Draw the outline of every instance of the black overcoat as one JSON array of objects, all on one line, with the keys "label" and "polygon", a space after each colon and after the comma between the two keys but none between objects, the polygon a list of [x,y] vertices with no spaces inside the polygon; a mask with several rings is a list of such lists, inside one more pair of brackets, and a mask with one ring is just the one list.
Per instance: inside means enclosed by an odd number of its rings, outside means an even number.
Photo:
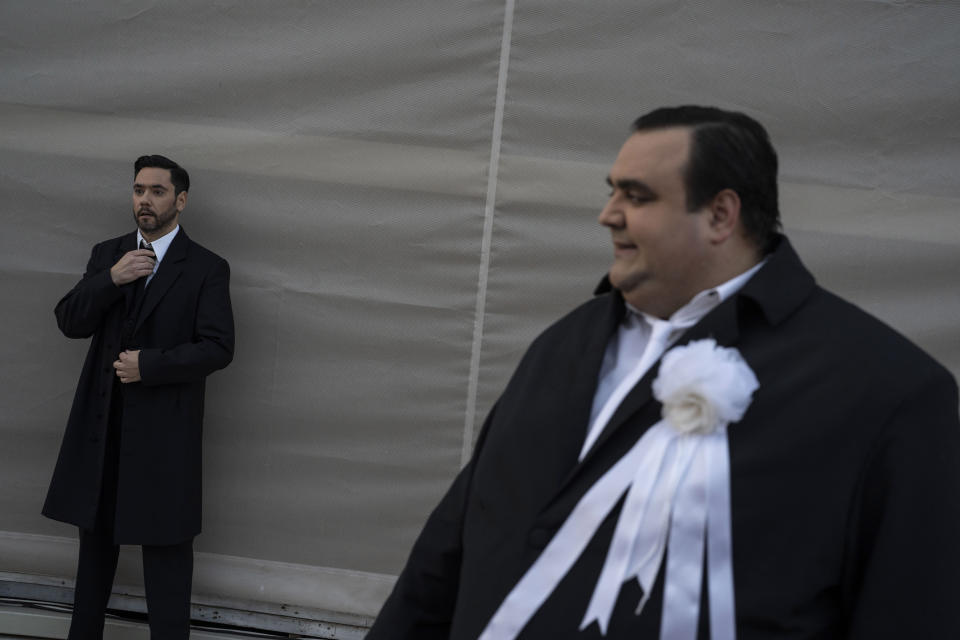
[{"label": "black overcoat", "polygon": [[[738,640],[960,638],[960,544],[960,429],[956,383],[944,368],[886,325],[816,285],[784,237],[768,261],[737,294],[722,303],[682,337],[679,344],[706,337],[739,349],[761,384],[743,421],[729,426],[734,577]],[[578,464],[605,346],[624,314],[624,303],[615,290],[590,300],[545,331],[532,344],[485,423],[472,458],[429,519],[367,640],[475,640],[513,585],[532,564],[588,488],[660,418],[661,407],[650,392],[658,364],[629,393],[585,459]],[[525,639],[601,639],[597,623],[578,631],[611,540],[619,505],[519,637]],[[633,615],[641,593],[632,579],[623,587],[605,638],[639,640],[659,638],[663,571],[641,616]],[[703,602],[699,638],[708,638]]]},{"label": "black overcoat", "polygon": [[[115,538],[117,544],[173,544],[193,537],[201,530],[201,447],[205,377],[232,361],[234,330],[229,290],[229,266],[225,260],[191,240],[181,226],[145,291],[130,347],[140,349],[139,363],[142,381],[123,385]],[[101,242],[94,247],[82,280],[56,305],[55,312],[59,328],[69,338],[93,337],[85,360],[43,512],[47,517],[93,529],[103,473],[106,439],[115,374],[113,363],[120,352],[121,326],[134,295],[135,282],[118,287],[111,281],[110,268],[127,252],[136,248],[136,232]]]}]

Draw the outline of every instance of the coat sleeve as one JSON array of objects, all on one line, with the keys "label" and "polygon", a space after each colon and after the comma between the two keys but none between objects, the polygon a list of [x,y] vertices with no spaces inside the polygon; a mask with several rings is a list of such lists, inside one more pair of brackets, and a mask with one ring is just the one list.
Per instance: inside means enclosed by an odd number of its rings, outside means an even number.
[{"label": "coat sleeve", "polygon": [[139,364],[142,383],[147,386],[191,382],[198,382],[211,373],[228,365],[232,361],[234,345],[234,324],[229,289],[230,272],[228,262],[219,258],[204,279],[197,303],[194,321],[194,337],[191,341],[168,348],[145,348],[140,351]]},{"label": "coat sleeve", "polygon": [[94,247],[82,279],[57,304],[54,310],[58,325],[62,333],[68,338],[87,338],[94,334],[101,324],[108,310],[123,297],[122,289],[113,283],[110,273],[110,263],[103,243]]},{"label": "coat sleeve", "polygon": [[862,497],[855,531],[850,540],[850,569],[845,590],[850,640],[875,640],[911,638],[960,638],[960,608],[957,601],[957,576],[960,572],[960,431],[957,386],[947,372],[939,370],[935,376],[928,376],[900,406],[886,426],[863,478]]},{"label": "coat sleeve", "polygon": [[496,409],[495,406],[486,419],[471,460],[460,472],[439,504],[429,517],[409,556],[407,563],[365,640],[446,640],[449,635],[458,593],[462,552],[462,537],[463,523],[475,462]]}]

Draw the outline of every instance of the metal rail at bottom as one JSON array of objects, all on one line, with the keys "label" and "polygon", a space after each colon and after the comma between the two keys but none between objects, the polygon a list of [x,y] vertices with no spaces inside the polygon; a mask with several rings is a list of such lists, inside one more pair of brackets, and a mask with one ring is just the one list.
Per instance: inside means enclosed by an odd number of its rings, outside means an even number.
[{"label": "metal rail at bottom", "polygon": [[[373,620],[360,616],[320,611],[312,611],[297,607],[257,603],[257,611],[244,607],[244,603],[222,602],[195,602],[191,606],[191,638],[195,640],[233,637],[292,638],[335,640],[362,640]],[[36,576],[28,576],[0,574],[0,640],[10,636],[17,638],[66,638],[73,598],[73,587],[68,581]],[[146,625],[146,603],[142,596],[115,592],[108,603],[108,621],[105,639],[124,640],[149,636]]]}]

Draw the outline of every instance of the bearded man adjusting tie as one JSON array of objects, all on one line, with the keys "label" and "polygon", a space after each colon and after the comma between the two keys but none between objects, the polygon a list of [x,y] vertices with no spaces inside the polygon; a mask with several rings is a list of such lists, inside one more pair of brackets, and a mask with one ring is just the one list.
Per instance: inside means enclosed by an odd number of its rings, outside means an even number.
[{"label": "bearded man adjusting tie", "polygon": [[201,529],[201,441],[205,377],[232,361],[234,330],[229,290],[229,266],[225,260],[190,239],[178,222],[187,202],[190,178],[184,169],[164,156],[141,156],[134,164],[133,209],[137,230],[94,245],[83,279],[55,305],[58,325],[67,338],[92,337],[43,511],[46,516],[79,526],[80,544],[73,615],[68,638],[72,640],[102,638],[106,611],[121,543],[142,546],[145,591],[152,639],[185,639],[189,636],[192,571],[192,541]]}]

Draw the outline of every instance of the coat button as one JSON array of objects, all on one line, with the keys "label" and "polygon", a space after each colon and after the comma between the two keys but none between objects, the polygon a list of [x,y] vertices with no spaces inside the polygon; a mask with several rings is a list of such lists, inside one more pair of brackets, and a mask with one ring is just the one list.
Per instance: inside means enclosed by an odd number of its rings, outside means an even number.
[{"label": "coat button", "polygon": [[538,527],[533,529],[530,533],[528,539],[530,545],[538,549],[543,549],[553,537],[553,532],[548,529]]}]

